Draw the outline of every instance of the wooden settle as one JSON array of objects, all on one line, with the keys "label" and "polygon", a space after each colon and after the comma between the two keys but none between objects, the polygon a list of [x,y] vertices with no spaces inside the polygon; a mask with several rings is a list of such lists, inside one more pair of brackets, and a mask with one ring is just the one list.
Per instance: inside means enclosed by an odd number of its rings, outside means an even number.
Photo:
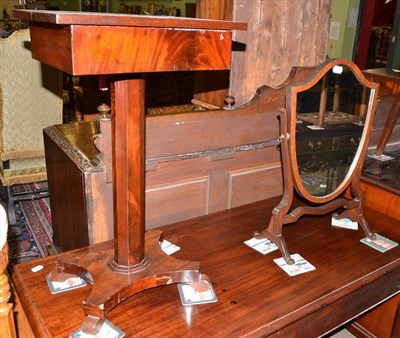
[{"label": "wooden settle", "polygon": [[[284,104],[284,90],[272,96],[272,89],[264,87],[260,89],[254,102],[242,108],[231,110],[200,111],[169,115],[146,116],[146,182],[145,187],[146,225],[148,229],[280,195],[282,191],[280,152],[278,148],[279,124],[277,117],[277,107]],[[66,250],[100,242],[112,238],[112,181],[105,176],[112,172],[111,167],[99,161],[100,152],[94,145],[93,138],[99,132],[94,122],[59,125],[45,129],[44,133],[51,207],[52,211],[53,240],[57,247]],[[106,128],[107,124],[102,122],[101,140],[111,142],[111,128]],[[110,146],[104,146],[103,156],[111,156]]]}]

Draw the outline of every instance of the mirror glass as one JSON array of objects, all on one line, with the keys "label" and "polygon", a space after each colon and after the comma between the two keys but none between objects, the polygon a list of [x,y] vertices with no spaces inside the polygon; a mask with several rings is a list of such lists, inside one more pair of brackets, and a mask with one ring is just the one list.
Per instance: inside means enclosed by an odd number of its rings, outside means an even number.
[{"label": "mirror glass", "polygon": [[341,184],[348,174],[352,163],[355,158],[362,136],[371,90],[361,84],[348,66],[343,65],[332,68],[312,87],[304,91],[297,93],[296,132],[296,156],[300,179],[305,190],[314,196],[325,196],[331,194]]}]

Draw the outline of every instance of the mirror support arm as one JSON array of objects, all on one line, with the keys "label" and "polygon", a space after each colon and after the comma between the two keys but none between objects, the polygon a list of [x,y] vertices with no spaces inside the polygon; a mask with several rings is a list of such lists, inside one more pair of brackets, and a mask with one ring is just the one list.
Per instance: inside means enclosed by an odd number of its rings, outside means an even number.
[{"label": "mirror support arm", "polygon": [[[282,234],[283,221],[284,217],[288,212],[291,206],[293,199],[293,180],[292,175],[285,175],[283,177],[283,183],[284,191],[283,196],[279,204],[274,209],[267,228],[259,234],[254,237],[258,239],[266,238],[275,243],[278,247],[285,261],[290,265],[294,264],[294,260],[290,256],[289,250]],[[283,171],[286,172],[291,172],[289,153],[289,140],[287,114],[286,109],[282,108],[277,111],[280,122],[281,135],[279,137],[280,146]]]}]

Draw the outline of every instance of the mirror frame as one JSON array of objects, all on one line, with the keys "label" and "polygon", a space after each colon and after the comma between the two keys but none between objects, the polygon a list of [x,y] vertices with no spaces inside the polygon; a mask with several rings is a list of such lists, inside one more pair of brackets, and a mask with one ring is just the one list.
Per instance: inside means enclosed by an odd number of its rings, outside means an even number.
[{"label": "mirror frame", "polygon": [[[364,76],[356,65],[352,61],[345,59],[334,59],[321,65],[304,81],[292,84],[287,87],[287,110],[289,127],[290,143],[289,149],[293,179],[293,183],[298,193],[311,202],[316,203],[326,203],[338,197],[349,185],[352,179],[358,174],[357,170],[360,166],[360,160],[364,161],[372,128],[372,124],[376,108],[378,84],[368,81]],[[342,66],[346,66],[350,69],[359,83],[370,90],[370,96],[367,105],[366,118],[364,124],[364,128],[359,145],[348,172],[343,180],[336,189],[327,195],[321,196],[312,195],[304,186],[301,182],[300,175],[298,168],[296,141],[297,102],[298,94],[311,88],[319,82],[323,76],[336,66]]]},{"label": "mirror frame", "polygon": [[[304,215],[322,215],[341,208],[342,212],[331,216],[338,220],[348,218],[358,223],[367,238],[374,239],[375,235],[371,230],[363,214],[365,194],[360,187],[360,177],[372,129],[372,125],[376,109],[379,84],[368,81],[352,61],[345,59],[332,59],[316,67],[293,67],[288,79],[284,83],[286,87],[286,108],[279,109],[278,114],[280,121],[280,135],[283,176],[283,195],[280,202],[273,210],[267,228],[260,233],[256,232],[253,236],[258,239],[265,238],[276,244],[287,264],[294,264],[282,233],[283,225],[295,222]],[[348,66],[361,84],[371,89],[371,93],[368,103],[363,133],[359,145],[348,173],[338,187],[331,193],[325,196],[313,196],[306,190],[301,182],[297,164],[296,141],[296,133],[297,93],[302,92],[313,86],[331,69],[338,65]],[[305,202],[300,199],[296,203],[296,207],[291,211],[295,189],[306,202],[313,205],[297,205]]]}]

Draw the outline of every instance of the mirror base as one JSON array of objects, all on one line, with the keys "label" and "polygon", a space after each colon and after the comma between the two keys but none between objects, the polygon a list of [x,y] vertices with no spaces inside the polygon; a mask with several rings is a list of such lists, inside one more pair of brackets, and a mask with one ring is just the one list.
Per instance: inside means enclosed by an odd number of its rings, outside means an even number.
[{"label": "mirror base", "polygon": [[338,198],[320,206],[308,206],[304,205],[296,207],[290,212],[286,213],[285,208],[280,209],[279,207],[281,203],[275,208],[270,220],[268,227],[260,233],[253,236],[258,239],[266,238],[277,245],[285,261],[289,265],[295,264],[293,259],[292,259],[287,245],[282,233],[283,225],[296,222],[302,215],[323,215],[343,207],[345,210],[341,212],[337,212],[337,216],[334,217],[339,220],[344,218],[348,218],[358,223],[366,236],[370,239],[375,239],[376,235],[371,230],[368,223],[363,214],[363,206],[362,199],[355,197],[354,199]]}]

